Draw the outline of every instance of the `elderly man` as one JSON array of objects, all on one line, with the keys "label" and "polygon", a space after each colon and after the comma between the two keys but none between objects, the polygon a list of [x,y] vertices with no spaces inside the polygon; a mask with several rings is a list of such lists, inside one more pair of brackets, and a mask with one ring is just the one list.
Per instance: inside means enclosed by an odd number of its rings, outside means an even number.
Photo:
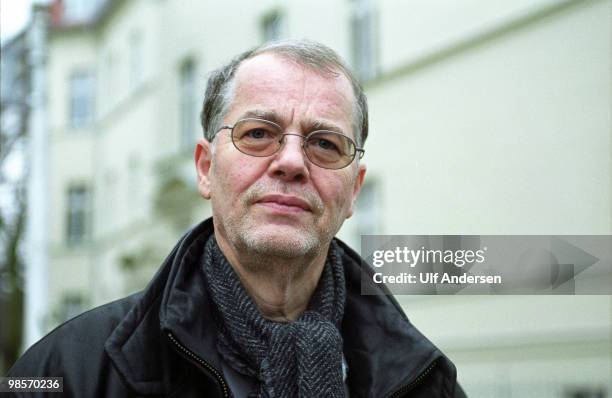
[{"label": "elderly man", "polygon": [[243,53],[210,76],[201,118],[205,137],[198,142],[195,154],[199,194],[211,200],[213,216],[183,236],[144,292],[90,311],[61,326],[28,351],[10,371],[11,376],[63,376],[65,392],[77,397],[104,396],[163,395],[181,397],[444,397],[463,396],[452,363],[413,327],[390,295],[360,295],[360,274],[364,266],[358,254],[333,237],[352,212],[367,169],[360,160],[368,130],[367,105],[361,88],[337,54],[319,43],[300,41],[271,44]]}]

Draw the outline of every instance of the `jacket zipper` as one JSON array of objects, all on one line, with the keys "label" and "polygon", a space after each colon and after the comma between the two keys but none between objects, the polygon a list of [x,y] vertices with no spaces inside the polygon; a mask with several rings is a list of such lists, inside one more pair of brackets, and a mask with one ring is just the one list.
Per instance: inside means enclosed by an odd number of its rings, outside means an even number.
[{"label": "jacket zipper", "polygon": [[410,383],[406,385],[401,387],[394,392],[387,397],[389,398],[398,398],[403,394],[411,390],[425,378],[437,364],[437,360],[435,360],[415,379]]},{"label": "jacket zipper", "polygon": [[215,377],[222,388],[223,392],[223,397],[230,398],[229,389],[226,383],[220,373],[213,367],[208,363],[194,353],[183,345],[169,332],[167,335],[170,341],[183,353],[195,361],[204,368]]}]

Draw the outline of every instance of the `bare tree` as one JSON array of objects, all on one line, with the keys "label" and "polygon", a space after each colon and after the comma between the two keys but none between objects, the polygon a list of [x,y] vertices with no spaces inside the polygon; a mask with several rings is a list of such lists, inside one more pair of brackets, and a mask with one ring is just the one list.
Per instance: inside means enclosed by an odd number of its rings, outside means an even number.
[{"label": "bare tree", "polygon": [[26,173],[24,160],[30,110],[29,100],[30,86],[30,70],[28,62],[28,49],[25,31],[2,46],[1,52],[2,70],[1,76],[2,82],[0,100],[0,312],[2,320],[0,324],[0,373],[4,373],[18,357],[21,345],[23,318],[23,260],[21,246],[24,236],[26,212]]}]

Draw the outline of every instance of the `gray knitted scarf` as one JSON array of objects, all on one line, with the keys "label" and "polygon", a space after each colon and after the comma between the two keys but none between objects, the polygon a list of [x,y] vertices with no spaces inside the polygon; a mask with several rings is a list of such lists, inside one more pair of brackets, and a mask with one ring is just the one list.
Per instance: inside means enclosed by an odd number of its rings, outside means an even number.
[{"label": "gray knitted scarf", "polygon": [[250,397],[278,398],[283,397],[345,397],[342,371],[343,343],[339,328],[343,316],[346,297],[344,271],[341,260],[341,249],[333,241],[318,285],[305,312],[295,321],[287,323],[274,322],[264,318],[242,285],[237,275],[222,253],[213,235],[206,243],[203,259],[203,268],[212,302],[218,335],[218,350],[228,364],[236,371],[257,380],[258,388]]}]

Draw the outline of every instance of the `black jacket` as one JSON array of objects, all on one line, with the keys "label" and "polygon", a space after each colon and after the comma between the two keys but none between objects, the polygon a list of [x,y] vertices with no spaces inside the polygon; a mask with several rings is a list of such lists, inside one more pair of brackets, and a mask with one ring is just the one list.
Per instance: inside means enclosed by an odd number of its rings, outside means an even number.
[{"label": "black jacket", "polygon": [[[9,371],[8,376],[62,376],[64,383],[64,397],[114,397],[151,396],[184,397],[231,397],[231,392],[222,375],[215,342],[216,336],[199,261],[206,240],[214,231],[210,218],[188,232],[175,247],[144,291],[89,311],[61,325],[29,349]],[[411,325],[395,300],[387,295],[360,295],[361,258],[352,250],[340,242],[344,252],[343,261],[346,269],[347,299],[341,333],[344,341],[344,353],[349,366],[348,382],[351,397],[464,397],[457,384],[455,367],[439,350]]]}]

